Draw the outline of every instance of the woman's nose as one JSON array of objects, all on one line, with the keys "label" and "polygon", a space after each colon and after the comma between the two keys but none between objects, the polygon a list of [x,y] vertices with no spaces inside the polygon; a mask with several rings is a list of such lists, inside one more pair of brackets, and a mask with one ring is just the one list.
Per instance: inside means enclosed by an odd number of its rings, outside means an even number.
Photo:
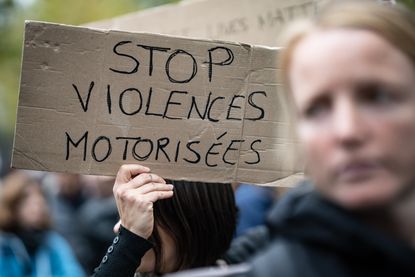
[{"label": "woman's nose", "polygon": [[351,99],[347,98],[343,98],[338,100],[335,105],[334,112],[334,118],[332,126],[335,137],[339,144],[345,147],[354,147],[359,145],[363,143],[366,131],[364,125],[364,119],[361,114],[356,103]]}]

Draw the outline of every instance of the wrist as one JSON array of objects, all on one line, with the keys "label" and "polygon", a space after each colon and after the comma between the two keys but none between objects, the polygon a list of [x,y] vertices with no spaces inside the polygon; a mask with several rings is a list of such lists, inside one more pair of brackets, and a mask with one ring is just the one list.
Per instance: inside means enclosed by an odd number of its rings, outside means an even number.
[{"label": "wrist", "polygon": [[135,236],[142,238],[140,239],[148,240],[151,234],[149,235],[143,234],[145,233],[132,229],[134,228],[127,227],[122,224],[120,226],[119,233],[123,232],[128,234],[130,237]]}]

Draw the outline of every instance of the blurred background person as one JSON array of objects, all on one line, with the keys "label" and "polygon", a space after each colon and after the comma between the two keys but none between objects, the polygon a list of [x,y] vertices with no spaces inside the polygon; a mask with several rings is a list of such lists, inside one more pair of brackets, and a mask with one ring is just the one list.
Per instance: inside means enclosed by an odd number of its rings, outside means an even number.
[{"label": "blurred background person", "polygon": [[84,275],[83,271],[77,261],[68,243],[59,235],[51,229],[51,224],[50,212],[46,199],[39,181],[31,177],[24,171],[14,171],[5,177],[1,188],[0,197],[0,275],[10,277],[33,276],[39,277],[60,276],[75,277]]},{"label": "blurred background person", "polygon": [[79,174],[57,173],[50,173],[44,182],[47,184],[48,198],[51,209],[51,215],[53,222],[53,226],[55,230],[66,239],[73,250],[79,262],[86,268],[87,261],[91,254],[80,223],[80,215],[83,204],[86,203],[89,196],[85,185]]},{"label": "blurred background person", "polygon": [[119,218],[116,204],[112,190],[115,178],[114,177],[100,176],[83,176],[82,178],[89,196],[80,208],[78,216],[78,225],[79,225],[82,237],[85,243],[84,246],[86,250],[80,258],[83,265],[88,274],[92,274],[94,270],[99,263],[106,252],[114,237],[113,226],[118,222]]},{"label": "blurred background person", "polygon": [[78,260],[87,274],[91,274],[96,266],[101,260],[113,238],[114,234],[112,230],[114,225],[119,219],[116,205],[112,192],[114,181],[113,177],[85,175],[62,173],[49,173],[45,181],[48,193],[48,198],[52,208],[52,216],[55,230],[60,234],[68,241]]},{"label": "blurred background person", "polygon": [[235,198],[236,204],[238,208],[238,222],[235,237],[240,236],[244,234],[249,230],[257,226],[264,225],[266,220],[266,216],[273,203],[276,199],[276,193],[275,188],[242,183],[233,185],[235,189]]}]

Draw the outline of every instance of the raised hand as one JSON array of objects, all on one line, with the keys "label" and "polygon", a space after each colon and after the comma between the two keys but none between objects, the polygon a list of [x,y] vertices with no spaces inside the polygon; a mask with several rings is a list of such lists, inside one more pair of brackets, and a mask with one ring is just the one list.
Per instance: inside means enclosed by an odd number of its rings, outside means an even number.
[{"label": "raised hand", "polygon": [[128,164],[120,167],[114,185],[113,190],[122,226],[134,233],[146,239],[149,238],[153,231],[154,224],[153,207],[153,203],[158,200],[173,197],[173,185],[166,184],[165,180],[155,174],[151,173],[149,168],[136,164]]}]

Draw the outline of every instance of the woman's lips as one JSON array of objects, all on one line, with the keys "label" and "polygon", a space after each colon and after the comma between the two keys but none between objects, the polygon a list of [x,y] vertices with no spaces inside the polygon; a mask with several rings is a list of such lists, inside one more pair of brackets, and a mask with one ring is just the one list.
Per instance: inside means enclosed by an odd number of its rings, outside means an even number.
[{"label": "woman's lips", "polygon": [[352,161],[354,162],[349,162],[339,167],[336,171],[336,176],[338,181],[346,182],[351,183],[356,182],[360,182],[366,180],[373,175],[374,172],[379,169],[379,165],[375,162],[363,161]]}]

